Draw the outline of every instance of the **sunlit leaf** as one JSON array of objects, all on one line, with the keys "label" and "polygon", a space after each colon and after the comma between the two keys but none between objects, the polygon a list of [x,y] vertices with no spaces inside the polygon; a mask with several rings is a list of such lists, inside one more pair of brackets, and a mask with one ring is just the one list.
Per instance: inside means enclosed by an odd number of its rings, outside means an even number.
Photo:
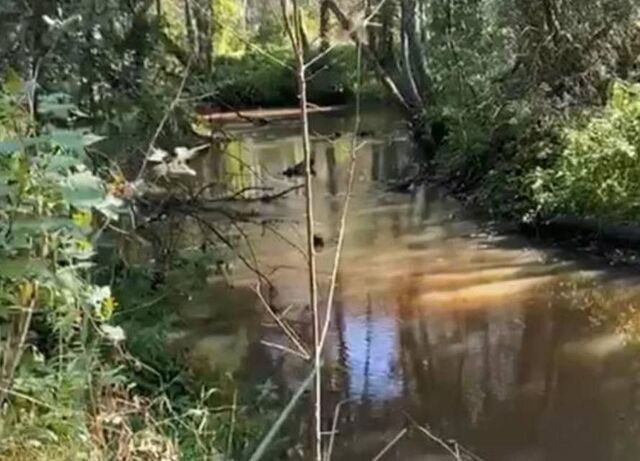
[{"label": "sunlit leaf", "polygon": [[71,204],[79,208],[91,208],[99,205],[103,202],[105,195],[102,185],[102,181],[97,177],[88,171],[83,171],[69,176],[62,192],[65,199]]},{"label": "sunlit leaf", "polygon": [[104,137],[99,136],[79,130],[56,129],[51,131],[50,136],[53,143],[61,147],[80,152],[86,147],[102,140]]},{"label": "sunlit leaf", "polygon": [[3,86],[6,92],[12,95],[17,95],[23,92],[24,86],[24,81],[20,76],[13,68],[9,68],[5,74],[4,82]]}]

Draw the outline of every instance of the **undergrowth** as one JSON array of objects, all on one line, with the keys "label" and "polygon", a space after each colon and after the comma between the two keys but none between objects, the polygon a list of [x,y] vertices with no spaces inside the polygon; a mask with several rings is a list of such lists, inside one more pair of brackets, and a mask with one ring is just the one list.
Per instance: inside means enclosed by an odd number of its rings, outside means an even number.
[{"label": "undergrowth", "polygon": [[[35,113],[25,83],[14,76],[5,79],[0,94],[0,365],[0,460],[158,460],[245,459],[277,415],[279,398],[272,386],[240,385],[235,374],[222,372],[205,380],[197,378],[181,355],[168,352],[167,339],[179,323],[172,294],[178,287],[169,283],[158,289],[147,267],[130,267],[115,276],[94,245],[105,241],[105,233],[112,223],[126,227],[126,197],[120,186],[122,180],[108,168],[96,168],[86,150],[102,139],[83,128],[69,115],[60,128],[60,111],[70,114],[77,110],[64,95],[41,95]],[[178,258],[168,270],[182,275],[182,290],[192,290],[203,284],[203,264]],[[269,448],[275,459],[284,447],[276,442]]]},{"label": "undergrowth", "polygon": [[562,214],[593,217],[618,221],[639,221],[640,215],[640,85],[617,82],[612,85],[606,107],[593,113],[583,115],[562,129],[561,147],[553,164],[546,168],[537,168],[529,177],[534,199],[539,211],[545,215]]}]

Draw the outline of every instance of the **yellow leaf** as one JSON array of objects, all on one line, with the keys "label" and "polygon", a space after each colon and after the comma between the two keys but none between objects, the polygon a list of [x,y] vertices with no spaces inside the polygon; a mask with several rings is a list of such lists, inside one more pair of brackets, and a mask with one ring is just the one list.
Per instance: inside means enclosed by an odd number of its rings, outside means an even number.
[{"label": "yellow leaf", "polygon": [[90,228],[92,223],[92,214],[90,210],[82,210],[84,211],[79,211],[72,214],[72,220],[77,227],[84,229]]},{"label": "yellow leaf", "polygon": [[11,95],[17,95],[23,92],[24,86],[24,81],[20,76],[13,68],[9,68],[5,75],[4,82],[4,87],[5,91]]}]

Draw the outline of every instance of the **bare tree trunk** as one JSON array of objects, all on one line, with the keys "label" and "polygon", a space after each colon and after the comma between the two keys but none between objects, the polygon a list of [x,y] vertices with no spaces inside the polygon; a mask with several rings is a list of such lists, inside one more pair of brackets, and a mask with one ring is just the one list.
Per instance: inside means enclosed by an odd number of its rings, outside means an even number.
[{"label": "bare tree trunk", "polygon": [[320,23],[319,27],[320,45],[320,50],[324,51],[328,49],[330,45],[329,40],[329,33],[330,13],[327,0],[321,0],[320,7]]},{"label": "bare tree trunk", "polygon": [[[402,0],[401,19],[401,69],[405,80],[404,85],[407,89],[409,95],[411,99],[412,106],[417,110],[424,112],[425,108],[422,99],[421,89],[418,86],[416,78],[414,76],[414,65],[411,50],[412,45],[411,30],[415,25],[412,19],[413,12],[410,4],[415,3],[410,0]],[[416,46],[414,41],[413,46]]]},{"label": "bare tree trunk", "polygon": [[416,0],[402,0],[402,24],[407,44],[410,65],[413,71],[412,75],[415,81],[420,97],[423,98],[429,94],[430,89],[430,85],[425,57],[425,51],[424,42],[419,38],[420,30],[418,26],[420,16]]},{"label": "bare tree trunk", "polygon": [[[360,35],[348,18],[333,0],[326,0],[330,9],[344,30],[348,31],[353,42],[362,49],[364,55],[372,65],[377,77],[393,98],[411,124],[414,137],[424,149],[426,157],[430,159],[434,156],[436,147],[430,132],[427,128],[427,118],[426,109],[415,87],[411,82],[397,82],[392,75],[383,65],[376,54],[368,44],[362,42]],[[414,86],[413,90],[409,88],[410,86]]]},{"label": "bare tree trunk", "polygon": [[361,41],[358,31],[353,29],[353,25],[349,19],[336,4],[334,0],[326,0],[329,8],[336,18],[343,30],[348,31],[352,40],[356,45],[361,47],[363,52],[367,59],[372,64],[373,69],[383,85],[389,92],[395,101],[407,116],[411,116],[413,112],[410,102],[398,87],[392,76],[388,73],[379,60],[375,52],[366,44]]},{"label": "bare tree trunk", "polygon": [[[367,25],[367,43],[370,48],[374,51],[378,50],[377,35],[376,31],[375,26]],[[372,9],[371,0],[366,0],[365,11],[365,16],[370,17],[372,13]],[[376,22],[374,17],[372,22]],[[375,15],[376,17],[379,15]]]},{"label": "bare tree trunk", "polygon": [[396,0],[387,0],[383,6],[380,13],[381,25],[380,35],[378,41],[379,50],[378,50],[381,62],[387,65],[390,63],[395,63],[394,50],[394,24],[397,11],[397,7]]},{"label": "bare tree trunk", "polygon": [[196,28],[196,37],[198,53],[197,56],[198,67],[206,72],[210,71],[212,63],[213,45],[213,31],[212,22],[214,13],[212,8],[212,4],[211,0],[197,0],[194,13]]},{"label": "bare tree trunk", "polygon": [[310,46],[307,34],[305,29],[302,15],[302,11],[298,9],[296,15],[297,13],[297,22],[296,20],[297,33],[299,34],[300,44],[301,45],[304,57],[308,56],[310,51]]},{"label": "bare tree trunk", "polygon": [[185,27],[188,45],[192,55],[197,55],[198,52],[197,47],[195,23],[194,24],[193,13],[192,0],[184,0],[184,13]]}]

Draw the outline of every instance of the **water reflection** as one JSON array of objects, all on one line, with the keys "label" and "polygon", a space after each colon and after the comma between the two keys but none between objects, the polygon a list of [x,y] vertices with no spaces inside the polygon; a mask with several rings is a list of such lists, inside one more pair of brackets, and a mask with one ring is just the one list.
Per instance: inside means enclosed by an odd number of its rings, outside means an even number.
[{"label": "water reflection", "polygon": [[[385,127],[376,138],[367,140],[358,151],[357,176],[326,357],[327,419],[333,414],[331,405],[345,398],[356,400],[343,413],[336,459],[371,459],[407,420],[403,411],[445,437],[455,438],[487,460],[594,461],[637,459],[640,454],[638,364],[619,333],[605,321],[595,327],[581,308],[587,292],[603,294],[610,306],[633,304],[638,298],[634,276],[596,269],[571,256],[528,248],[526,240],[491,237],[450,197],[426,186],[406,196],[386,192],[383,182],[401,177],[409,164],[411,145],[403,138],[401,126],[378,121],[378,127]],[[277,289],[276,304],[300,306],[294,319],[303,331],[308,324],[305,264],[298,247],[303,247],[304,202],[300,191],[282,200],[258,205],[261,218],[277,229],[277,233],[246,227],[263,272],[269,273]],[[293,183],[279,173],[302,159],[301,145],[293,126],[244,133],[222,153],[200,158],[201,181],[218,181],[234,191],[265,187],[281,190]],[[351,140],[347,133],[334,141],[325,136],[349,125],[350,121],[319,119],[312,126],[317,133],[312,144],[317,174],[314,182],[317,228],[327,243],[318,260],[322,290],[326,290],[337,235]],[[389,459],[439,459],[440,448],[414,434],[389,454]],[[274,349],[264,350],[293,388],[304,375],[299,360]],[[235,286],[254,284],[255,274],[239,269],[234,278]],[[263,338],[284,342],[275,328],[262,331]]]}]

